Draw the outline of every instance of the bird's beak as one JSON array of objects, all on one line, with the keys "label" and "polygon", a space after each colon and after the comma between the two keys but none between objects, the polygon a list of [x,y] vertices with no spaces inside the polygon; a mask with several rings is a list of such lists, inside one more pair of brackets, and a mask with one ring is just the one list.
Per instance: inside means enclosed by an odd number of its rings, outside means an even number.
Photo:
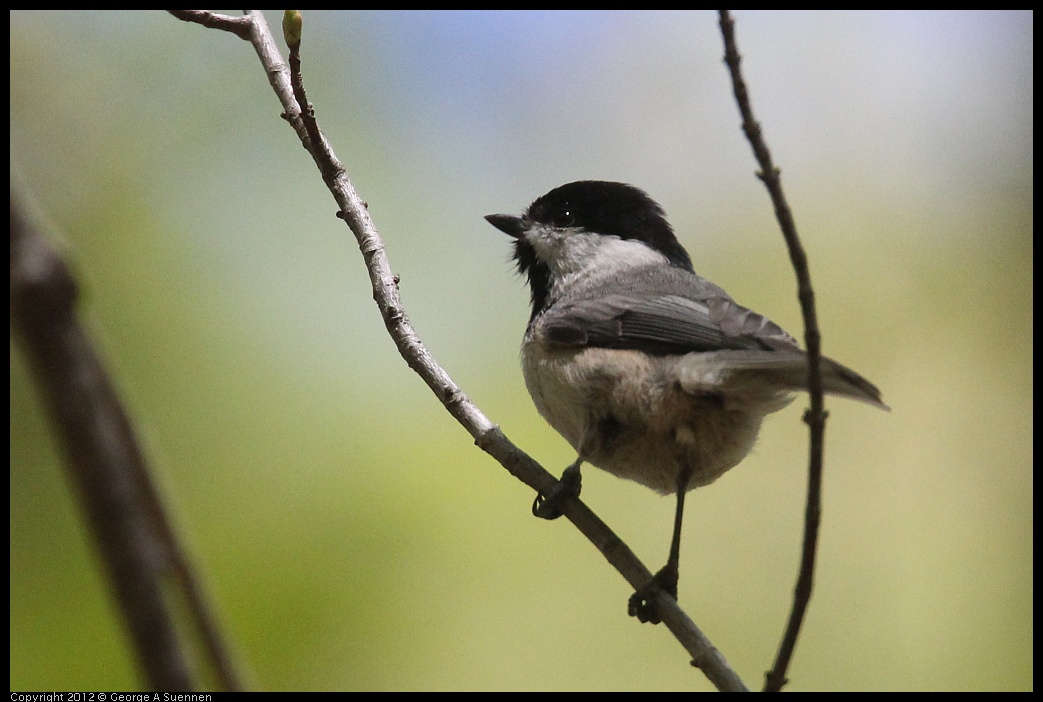
[{"label": "bird's beak", "polygon": [[503,214],[492,214],[485,217],[488,222],[498,229],[514,238],[520,238],[524,231],[524,220],[520,217]]}]

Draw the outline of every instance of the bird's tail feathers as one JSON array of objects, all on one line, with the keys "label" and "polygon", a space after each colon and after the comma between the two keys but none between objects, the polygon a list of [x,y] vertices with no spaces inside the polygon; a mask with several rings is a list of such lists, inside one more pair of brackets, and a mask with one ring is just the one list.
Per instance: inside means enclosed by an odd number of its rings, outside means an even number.
[{"label": "bird's tail feathers", "polygon": [[[782,351],[729,350],[713,352],[689,354],[682,359],[680,372],[682,388],[694,394],[718,391],[729,397],[742,397],[747,393],[751,400],[762,400],[766,396],[808,390],[808,368],[806,352],[799,350]],[[872,383],[854,371],[831,359],[822,356],[821,371],[824,393],[858,400],[890,412],[890,407],[883,402],[880,390]]]}]

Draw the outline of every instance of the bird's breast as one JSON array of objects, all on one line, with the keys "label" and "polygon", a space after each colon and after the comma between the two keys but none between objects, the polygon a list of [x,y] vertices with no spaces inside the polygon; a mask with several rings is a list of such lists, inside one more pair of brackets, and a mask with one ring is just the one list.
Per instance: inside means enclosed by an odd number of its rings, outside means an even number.
[{"label": "bird's breast", "polygon": [[723,398],[711,392],[693,394],[684,390],[677,377],[683,356],[654,356],[634,350],[591,348],[549,348],[528,337],[522,348],[523,373],[528,390],[540,414],[587,462],[623,478],[631,479],[664,494],[677,492],[681,476],[686,476],[685,490],[707,484],[741,461],[753,447],[763,415],[728,407]]}]

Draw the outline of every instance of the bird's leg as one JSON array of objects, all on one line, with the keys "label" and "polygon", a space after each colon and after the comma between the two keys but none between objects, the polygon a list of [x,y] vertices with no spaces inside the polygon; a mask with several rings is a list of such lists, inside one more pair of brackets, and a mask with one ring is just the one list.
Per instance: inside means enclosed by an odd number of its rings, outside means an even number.
[{"label": "bird's leg", "polygon": [[632,595],[628,602],[628,612],[630,616],[636,616],[641,623],[648,622],[658,624],[661,620],[656,610],[655,595],[660,591],[676,599],[678,582],[680,542],[684,500],[688,480],[684,480],[679,485],[673,533],[669,555],[666,565]]},{"label": "bird's leg", "polygon": [[540,518],[551,520],[558,518],[562,513],[561,508],[566,500],[576,497],[581,493],[581,474],[580,467],[583,461],[581,456],[566,468],[556,486],[546,495],[539,493],[535,499],[532,508],[533,515]]},{"label": "bird's leg", "polygon": [[579,496],[581,489],[581,477],[580,468],[586,457],[590,455],[599,440],[599,422],[591,416],[587,422],[577,450],[577,459],[565,469],[558,483],[548,494],[538,493],[532,507],[533,515],[540,518],[551,520],[558,518],[562,513],[561,508],[567,500]]}]

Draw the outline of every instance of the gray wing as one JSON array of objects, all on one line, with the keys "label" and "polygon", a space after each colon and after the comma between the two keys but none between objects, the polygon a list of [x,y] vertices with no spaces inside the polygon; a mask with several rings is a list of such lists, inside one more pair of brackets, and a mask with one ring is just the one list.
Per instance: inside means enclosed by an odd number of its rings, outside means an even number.
[{"label": "gray wing", "polygon": [[761,315],[737,304],[715,285],[707,297],[676,294],[611,294],[579,300],[564,300],[550,307],[537,322],[537,333],[543,342],[553,346],[586,346],[639,350],[656,354],[683,354],[695,351],[710,351],[732,349],[791,350],[799,348],[796,341],[780,327]]},{"label": "gray wing", "polygon": [[[541,344],[562,348],[594,347],[638,350],[657,355],[682,355],[694,352],[706,352],[682,367],[680,380],[685,388],[698,392],[709,376],[713,388],[728,387],[739,393],[776,396],[778,391],[798,391],[807,389],[807,361],[794,338],[769,319],[734,302],[721,288],[687,272],[653,271],[641,281],[642,293],[619,293],[619,287],[628,281],[610,280],[586,288],[581,293],[559,299],[533,321],[532,331]],[[854,371],[824,356],[822,362],[824,391],[867,402],[886,410],[878,388]]]}]

